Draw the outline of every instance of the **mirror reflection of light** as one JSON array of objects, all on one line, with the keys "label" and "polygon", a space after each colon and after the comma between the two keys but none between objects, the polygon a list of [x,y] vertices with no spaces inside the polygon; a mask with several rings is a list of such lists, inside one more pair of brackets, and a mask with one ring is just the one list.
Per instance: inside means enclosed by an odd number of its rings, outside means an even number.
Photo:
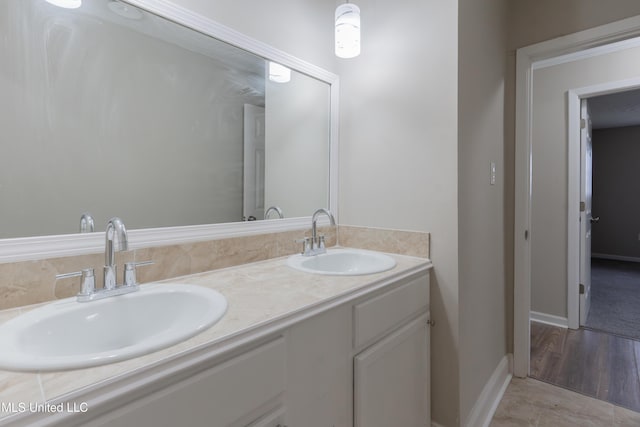
[{"label": "mirror reflection of light", "polygon": [[143,18],[143,13],[138,9],[123,2],[113,0],[115,1],[109,1],[108,5],[107,5],[110,10],[118,15],[128,19],[139,20]]},{"label": "mirror reflection of light", "polygon": [[68,9],[75,9],[80,7],[82,3],[82,0],[47,0],[45,1],[49,3],[56,6]]},{"label": "mirror reflection of light", "polygon": [[269,79],[274,82],[283,83],[289,82],[291,78],[291,70],[283,65],[273,62],[269,62]]}]

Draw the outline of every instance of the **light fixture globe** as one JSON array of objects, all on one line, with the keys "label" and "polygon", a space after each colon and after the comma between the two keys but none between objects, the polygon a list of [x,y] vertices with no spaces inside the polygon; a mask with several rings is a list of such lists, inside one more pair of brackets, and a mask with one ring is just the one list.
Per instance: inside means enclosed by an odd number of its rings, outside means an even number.
[{"label": "light fixture globe", "polygon": [[341,58],[352,58],[360,55],[360,11],[359,7],[351,3],[346,3],[337,7],[335,13],[335,55]]},{"label": "light fixture globe", "polygon": [[46,0],[46,2],[59,7],[67,9],[75,9],[81,7],[82,3],[82,0]]}]

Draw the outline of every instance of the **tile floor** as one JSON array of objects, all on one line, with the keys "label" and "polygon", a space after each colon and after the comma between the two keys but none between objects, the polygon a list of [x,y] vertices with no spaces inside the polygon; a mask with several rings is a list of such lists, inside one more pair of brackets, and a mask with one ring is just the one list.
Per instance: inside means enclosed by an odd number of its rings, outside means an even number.
[{"label": "tile floor", "polygon": [[640,414],[618,406],[536,380],[530,378],[524,379],[514,378],[508,387],[489,427],[533,426],[538,427],[563,427],[567,426],[592,427],[636,427],[640,426]]}]

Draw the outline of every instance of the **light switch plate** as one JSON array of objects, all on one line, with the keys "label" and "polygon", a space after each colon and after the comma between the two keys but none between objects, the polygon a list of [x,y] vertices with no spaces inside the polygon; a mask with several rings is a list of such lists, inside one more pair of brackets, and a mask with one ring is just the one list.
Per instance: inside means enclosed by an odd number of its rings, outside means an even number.
[{"label": "light switch plate", "polygon": [[496,183],[496,164],[495,162],[491,162],[490,165],[490,185],[495,185]]}]

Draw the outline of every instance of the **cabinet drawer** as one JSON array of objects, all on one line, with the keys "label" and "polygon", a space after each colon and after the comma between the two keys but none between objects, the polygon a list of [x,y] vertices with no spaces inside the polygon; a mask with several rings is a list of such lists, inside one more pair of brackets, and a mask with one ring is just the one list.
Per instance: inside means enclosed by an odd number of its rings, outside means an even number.
[{"label": "cabinet drawer", "polygon": [[[228,426],[260,407],[279,398],[285,389],[285,342],[282,337],[215,366],[188,379],[172,384],[161,390],[136,401],[108,415],[108,422],[103,421],[97,424],[113,426],[142,426],[161,425],[184,426]],[[270,426],[267,419],[266,424],[256,424]]]},{"label": "cabinet drawer", "polygon": [[409,318],[428,309],[429,299],[429,275],[426,273],[392,290],[354,306],[354,347],[358,348],[372,342],[400,325]]}]

